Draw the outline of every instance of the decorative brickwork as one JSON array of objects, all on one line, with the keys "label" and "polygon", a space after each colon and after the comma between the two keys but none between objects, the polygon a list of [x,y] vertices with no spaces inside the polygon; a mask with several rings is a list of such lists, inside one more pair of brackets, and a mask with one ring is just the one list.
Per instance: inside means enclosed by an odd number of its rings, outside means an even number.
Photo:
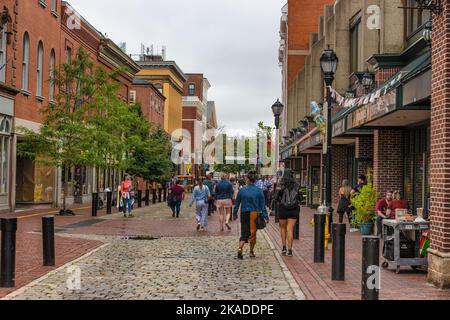
[{"label": "decorative brickwork", "polygon": [[374,130],[374,155],[373,178],[374,185],[378,193],[381,193],[388,189],[393,190],[402,190],[403,164],[403,156],[402,158],[403,144],[402,131],[398,130]]}]

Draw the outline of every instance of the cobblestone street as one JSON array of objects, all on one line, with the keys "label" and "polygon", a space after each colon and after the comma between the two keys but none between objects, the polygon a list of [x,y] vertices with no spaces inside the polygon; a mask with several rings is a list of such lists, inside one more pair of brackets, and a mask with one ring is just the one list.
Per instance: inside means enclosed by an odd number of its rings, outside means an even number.
[{"label": "cobblestone street", "polygon": [[[233,231],[227,234],[219,232],[217,213],[211,217],[210,226],[211,233],[196,233],[193,209],[184,208],[183,218],[177,220],[173,219],[169,210],[163,203],[149,208],[137,210],[134,218],[126,219],[120,214],[99,218],[96,223],[87,221],[72,225],[57,227],[58,236],[104,242],[103,246],[73,262],[51,272],[45,276],[10,294],[6,299],[65,299],[69,300],[86,299],[238,299],[303,299],[303,295],[281,259],[274,250],[265,233],[259,233],[256,259],[249,259],[248,254],[242,262],[236,258],[237,234],[237,222],[233,222]],[[156,237],[154,239],[134,240],[128,236]],[[79,272],[79,287],[77,287],[77,272]]]}]

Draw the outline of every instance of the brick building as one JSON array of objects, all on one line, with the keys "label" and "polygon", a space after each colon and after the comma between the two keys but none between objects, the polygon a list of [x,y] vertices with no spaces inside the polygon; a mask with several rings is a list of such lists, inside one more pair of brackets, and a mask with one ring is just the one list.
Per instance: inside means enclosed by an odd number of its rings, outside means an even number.
[{"label": "brick building", "polygon": [[134,78],[132,85],[132,89],[130,92],[130,103],[140,103],[144,115],[150,123],[156,124],[162,128],[164,128],[164,104],[166,99],[164,96],[151,82],[137,78]]},{"label": "brick building", "polygon": [[[332,191],[334,204],[338,199],[338,189],[342,179],[349,179],[355,185],[358,174],[365,174],[369,176],[380,195],[386,190],[398,190],[409,203],[413,214],[422,209],[431,219],[431,248],[429,252],[429,282],[443,288],[450,288],[450,234],[448,177],[445,171],[449,164],[447,124],[448,108],[446,79],[450,76],[444,67],[450,64],[448,57],[448,20],[450,16],[450,4],[443,2],[443,12],[431,15],[430,11],[413,9],[417,4],[415,0],[378,1],[381,16],[379,28],[371,29],[365,27],[370,16],[367,9],[372,2],[361,1],[358,5],[352,0],[338,0],[333,6],[326,6],[318,29],[320,33],[311,36],[312,42],[311,52],[305,67],[305,84],[297,87],[297,96],[305,108],[311,101],[324,102],[324,90],[320,69],[314,71],[314,63],[319,63],[320,53],[329,45],[334,49],[340,61],[334,84],[333,137]],[[322,132],[310,125],[308,134],[302,135],[297,129],[285,138],[281,153],[286,165],[298,172],[302,184],[308,187],[308,204],[312,206],[320,204],[324,198],[324,158],[322,152]],[[427,22],[433,20],[433,42],[429,41]],[[365,87],[362,80],[369,76],[374,84]],[[308,87],[322,88],[312,94]],[[313,65],[311,71],[307,71],[309,63]]]}]

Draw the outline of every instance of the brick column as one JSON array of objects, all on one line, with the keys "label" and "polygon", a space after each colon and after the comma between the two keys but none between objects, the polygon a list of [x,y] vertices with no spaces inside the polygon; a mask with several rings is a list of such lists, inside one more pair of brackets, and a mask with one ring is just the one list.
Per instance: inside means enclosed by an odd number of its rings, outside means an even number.
[{"label": "brick column", "polygon": [[396,130],[374,130],[374,152],[373,175],[373,182],[377,192],[382,193],[388,189],[395,190],[402,190],[403,166],[403,160],[402,156],[403,146],[402,131]]},{"label": "brick column", "polygon": [[373,135],[369,135],[360,137],[356,138],[355,151],[355,158],[358,164],[358,173],[357,171],[358,176],[363,174],[366,175],[370,172],[367,171],[372,171],[373,167],[374,147],[374,139]]},{"label": "brick column", "polygon": [[343,145],[333,145],[332,155],[333,159],[332,164],[332,203],[336,205],[339,201],[339,188],[341,187],[343,179],[347,179],[347,146]]},{"label": "brick column", "polygon": [[431,199],[430,204],[431,236],[431,244],[428,257],[429,261],[428,276],[428,281],[441,288],[450,288],[450,162],[450,84],[448,80],[450,76],[450,1],[442,1],[443,11],[440,15],[433,15],[432,72],[431,134],[431,153],[430,176]]}]

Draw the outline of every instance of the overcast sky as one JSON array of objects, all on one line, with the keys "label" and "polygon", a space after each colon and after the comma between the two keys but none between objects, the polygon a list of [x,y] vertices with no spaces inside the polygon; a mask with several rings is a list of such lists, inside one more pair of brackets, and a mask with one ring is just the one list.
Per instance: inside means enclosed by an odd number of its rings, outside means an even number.
[{"label": "overcast sky", "polygon": [[167,49],[167,60],[174,60],[185,73],[203,73],[212,84],[208,99],[216,101],[219,125],[225,126],[228,131],[245,130],[256,127],[259,120],[273,126],[273,116],[269,107],[281,96],[281,72],[278,66],[279,22],[282,7],[287,0],[124,0],[69,0],[70,4],[95,27],[114,41],[127,43],[127,53],[140,53],[140,44],[159,46],[165,45]]}]

